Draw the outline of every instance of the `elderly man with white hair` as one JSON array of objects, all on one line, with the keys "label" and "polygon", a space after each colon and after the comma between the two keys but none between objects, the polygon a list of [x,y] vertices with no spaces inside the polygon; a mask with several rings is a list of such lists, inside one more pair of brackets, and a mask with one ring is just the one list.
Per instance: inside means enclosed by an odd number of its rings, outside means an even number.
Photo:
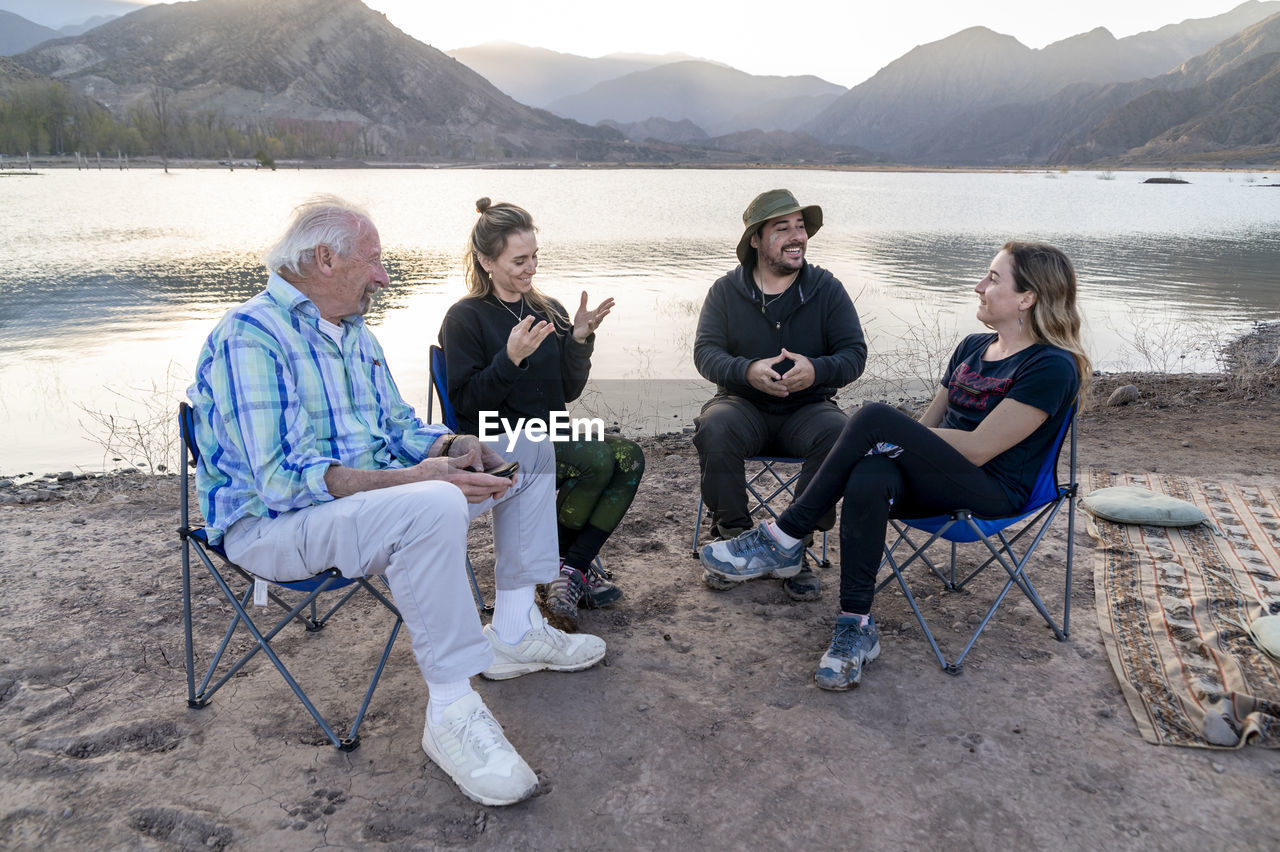
[{"label": "elderly man with white hair", "polygon": [[[429,690],[422,748],[473,800],[492,805],[512,804],[534,794],[538,778],[509,742],[470,682],[473,674],[501,680],[540,670],[579,671],[602,660],[606,644],[596,636],[565,634],[547,624],[534,603],[535,584],[552,581],[558,573],[554,453],[547,443],[521,442],[505,456],[477,439],[421,422],[396,388],[380,346],[362,319],[376,293],[389,284],[377,231],[365,210],[325,195],[298,206],[284,234],[263,258],[270,274],[265,290],[225,314],[202,348],[190,395],[200,453],[197,487],[210,539],[245,569],[268,580],[295,581],[335,566],[347,577],[385,574]],[[497,594],[493,623],[482,629],[464,571],[469,520],[491,508],[494,522]],[[512,459],[520,470],[511,478],[483,473]]]}]

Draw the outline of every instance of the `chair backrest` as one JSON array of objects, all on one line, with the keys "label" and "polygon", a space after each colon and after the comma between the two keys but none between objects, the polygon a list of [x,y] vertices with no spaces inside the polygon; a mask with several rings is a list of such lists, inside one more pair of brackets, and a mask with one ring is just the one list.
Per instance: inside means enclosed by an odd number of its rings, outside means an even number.
[{"label": "chair backrest", "polygon": [[[457,417],[453,406],[448,396],[447,372],[444,352],[442,348],[436,345],[431,345],[429,351],[429,363],[432,387],[441,404],[442,418],[445,425],[451,430],[456,432],[458,428]],[[429,397],[428,406],[428,420],[433,419],[431,401]]]},{"label": "chair backrest", "polygon": [[180,402],[179,409],[179,430],[181,439],[190,457],[191,464],[198,464],[200,456],[198,447],[195,438],[194,409],[186,402]]},{"label": "chair backrest", "polygon": [[1053,451],[1047,454],[1038,472],[1037,477],[1026,504],[1027,508],[1039,507],[1056,499],[1064,486],[1059,483],[1057,472],[1061,453],[1069,431],[1071,435],[1071,444],[1069,478],[1068,486],[1075,484],[1075,450],[1074,421],[1077,411],[1076,407],[1072,406],[1065,418],[1055,441]]}]

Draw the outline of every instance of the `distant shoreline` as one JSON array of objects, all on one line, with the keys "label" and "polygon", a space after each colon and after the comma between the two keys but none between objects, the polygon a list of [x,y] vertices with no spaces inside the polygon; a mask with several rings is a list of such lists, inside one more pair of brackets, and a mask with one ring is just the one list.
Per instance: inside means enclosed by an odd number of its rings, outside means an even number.
[{"label": "distant shoreline", "polygon": [[[1173,399],[1157,401],[1157,407],[1183,402],[1184,391],[1192,389],[1188,399],[1194,399],[1199,390],[1233,394],[1247,402],[1280,399],[1277,382],[1280,378],[1280,322],[1257,322],[1252,329],[1227,343],[1223,350],[1225,370],[1220,372],[1100,371],[1094,374],[1099,385],[1135,384],[1147,390],[1149,399],[1159,399],[1162,394]],[[61,466],[59,471],[0,471],[0,504],[56,499],[62,483],[123,475],[160,476],[126,464],[114,469],[87,469],[81,465]],[[663,411],[654,416],[633,416],[624,431],[642,442],[660,441],[668,437],[689,434],[688,419],[681,419],[674,428],[658,427],[656,423],[665,421],[675,405],[672,399],[666,399]],[[712,391],[712,386],[699,377],[689,377],[686,387],[675,393],[695,401],[695,411]],[[577,410],[578,414],[604,417],[613,429],[619,425],[613,406],[595,406]],[[1089,404],[1084,410],[1088,416],[1099,417],[1108,406],[1106,394],[1094,390]],[[38,487],[46,489],[42,496],[17,499],[12,496],[23,490]],[[626,411],[628,400],[612,400],[619,410]],[[927,396],[910,401],[918,406],[927,401]],[[641,422],[648,422],[653,428],[638,428]],[[47,487],[49,482],[55,483],[51,491]]]},{"label": "distant shoreline", "polygon": [[[267,168],[248,161],[239,161],[229,166],[214,160],[200,159],[171,159],[167,167],[174,170],[269,171],[335,170],[704,170],[827,171],[882,173],[959,173],[996,174],[1088,172],[1102,174],[1112,174],[1159,171],[1187,173],[1280,173],[1280,162],[1240,166],[1216,166],[1203,163],[1182,165],[1163,163],[1111,166],[1088,164],[1068,167],[1044,165],[1004,166],[939,166],[880,163],[848,164],[801,163],[706,163],[580,162],[541,161],[517,162],[386,162],[350,159],[277,161],[275,168]],[[151,157],[130,159],[125,163],[115,159],[83,157],[78,160],[72,155],[32,157],[30,172],[25,157],[6,157],[0,161],[0,177],[37,175],[44,169],[99,171],[140,170],[153,171],[164,168],[162,161]]]}]

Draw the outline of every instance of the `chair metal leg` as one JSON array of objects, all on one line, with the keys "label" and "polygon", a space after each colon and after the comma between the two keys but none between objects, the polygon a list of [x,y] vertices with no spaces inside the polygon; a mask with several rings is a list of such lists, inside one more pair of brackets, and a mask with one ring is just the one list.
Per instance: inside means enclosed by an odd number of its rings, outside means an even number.
[{"label": "chair metal leg", "polygon": [[[188,706],[196,706],[196,693],[195,686],[191,594],[190,571],[190,543],[186,536],[186,530],[182,530],[182,568],[183,614],[185,647],[184,651],[186,667],[188,691]],[[184,466],[183,485],[185,490],[185,464]]]},{"label": "chair metal leg", "polygon": [[[1064,614],[1062,625],[1062,632],[1065,637],[1069,637],[1069,624],[1071,600],[1074,535],[1075,501],[1075,487],[1074,483],[1067,498],[1068,504],[1068,525],[1067,552],[1065,572]],[[1072,469],[1074,473],[1074,457],[1075,445],[1073,432],[1072,441]]]},{"label": "chair metal leg", "polygon": [[494,610],[492,605],[487,605],[478,584],[469,555],[465,556],[465,564],[473,595],[474,600],[479,611],[484,614],[491,614]]},{"label": "chair metal leg", "polygon": [[[771,520],[777,521],[780,515],[771,505],[773,500],[784,494],[795,497],[794,484],[798,479],[799,472],[784,479],[773,466],[776,462],[766,459],[756,459],[763,466],[745,480],[746,493],[756,502],[747,509],[749,517],[763,510]],[[828,558],[828,531],[823,530],[820,554],[811,546],[806,546],[805,551],[809,558],[820,568],[829,568],[831,564]],[[692,558],[699,559],[701,529],[705,508],[704,502],[700,494],[696,512],[691,551]],[[760,493],[764,485],[760,481],[765,474],[771,475],[777,484],[767,495]]]},{"label": "chair metal leg", "polygon": [[695,521],[691,552],[694,559],[699,559],[699,549],[700,531],[704,509],[704,502],[701,496],[699,496]]}]

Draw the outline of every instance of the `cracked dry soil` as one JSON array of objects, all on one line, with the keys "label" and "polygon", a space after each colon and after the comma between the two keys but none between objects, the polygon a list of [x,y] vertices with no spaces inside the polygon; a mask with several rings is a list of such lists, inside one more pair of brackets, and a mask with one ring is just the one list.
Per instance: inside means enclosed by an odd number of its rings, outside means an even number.
[{"label": "cracked dry soil", "polygon": [[[0,847],[15,849],[601,848],[823,848],[855,842],[872,849],[1013,847],[1201,849],[1230,840],[1235,848],[1266,848],[1279,830],[1280,760],[1260,749],[1218,752],[1153,747],[1140,740],[1108,664],[1093,614],[1092,546],[1079,523],[1071,639],[1057,643],[1027,604],[1009,600],[977,645],[959,678],[940,673],[900,593],[889,589],[876,601],[884,651],[856,692],[832,695],[813,686],[813,669],[830,635],[837,602],[792,603],[773,580],[718,593],[704,587],[688,550],[697,496],[696,455],[685,434],[646,440],[648,469],[637,503],[604,554],[626,594],[615,608],[585,613],[583,625],[609,641],[607,664],[573,675],[541,674],[477,687],[543,781],[540,795],[516,807],[488,809],[466,800],[419,749],[425,690],[404,638],[398,641],[353,753],[330,748],[270,665],[256,659],[201,711],[186,707],[175,478],[120,477],[76,483],[58,501],[0,506],[0,558],[6,580],[0,619]],[[1093,409],[1079,423],[1082,466],[1276,482],[1280,419],[1274,383],[1245,397],[1212,377],[1104,377],[1097,399],[1119,383],[1138,382],[1143,394],[1135,406]],[[384,615],[362,605],[317,634],[288,630],[276,643],[322,708],[349,722],[361,689],[361,672],[375,660]],[[996,589],[994,576],[965,594],[929,594],[925,604],[951,651]],[[194,592],[197,632],[221,631],[228,609],[200,575]],[[483,523],[472,530],[472,558],[490,596],[492,550]],[[1040,556],[1055,579],[1066,550],[1062,523]]]}]

